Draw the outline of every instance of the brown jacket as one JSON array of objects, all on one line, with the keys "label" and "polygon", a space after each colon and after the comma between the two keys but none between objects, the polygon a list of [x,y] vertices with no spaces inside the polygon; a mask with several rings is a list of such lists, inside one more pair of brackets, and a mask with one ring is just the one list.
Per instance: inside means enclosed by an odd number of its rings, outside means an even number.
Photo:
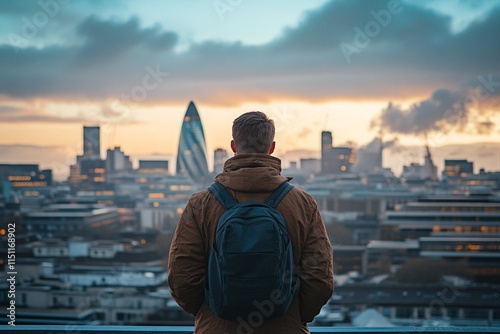
[{"label": "brown jacket", "polygon": [[[195,325],[195,334],[238,334],[242,333],[267,334],[282,334],[310,333],[304,323],[312,321],[333,293],[333,251],[315,200],[302,190],[294,187],[284,198],[277,207],[287,223],[287,229],[290,236],[294,253],[295,264],[299,270],[301,283],[299,296],[292,304],[286,315],[262,322],[259,318],[236,322],[226,321],[217,317],[204,302],[204,284],[208,255],[214,239],[217,223],[224,210],[215,197],[207,190],[196,193],[190,199],[180,218],[171,246],[168,267],[168,280],[172,295],[183,309],[196,316]],[[281,160],[265,154],[239,154],[225,162],[224,172],[218,175],[215,180],[225,186],[239,202],[248,201],[264,201],[281,183],[289,181],[281,175]]]}]

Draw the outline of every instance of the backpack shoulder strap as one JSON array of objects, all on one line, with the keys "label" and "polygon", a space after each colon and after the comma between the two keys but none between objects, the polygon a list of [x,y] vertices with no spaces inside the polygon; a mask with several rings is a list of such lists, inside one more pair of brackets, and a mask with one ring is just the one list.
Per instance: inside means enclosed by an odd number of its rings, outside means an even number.
[{"label": "backpack shoulder strap", "polygon": [[279,186],[266,200],[265,203],[266,204],[274,208],[276,208],[276,207],[286,195],[293,187],[288,181],[286,181]]},{"label": "backpack shoulder strap", "polygon": [[224,208],[226,210],[228,210],[238,204],[238,202],[229,192],[222,184],[216,182],[211,185],[208,189],[216,198]]}]

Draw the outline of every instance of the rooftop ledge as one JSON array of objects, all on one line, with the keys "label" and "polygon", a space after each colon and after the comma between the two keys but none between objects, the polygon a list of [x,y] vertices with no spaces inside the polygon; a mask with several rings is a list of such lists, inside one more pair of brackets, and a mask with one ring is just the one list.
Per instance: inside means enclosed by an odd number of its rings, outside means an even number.
[{"label": "rooftop ledge", "polygon": [[[65,326],[43,326],[21,325],[12,326],[8,325],[0,325],[0,331],[13,332],[20,334],[65,333],[63,334],[74,333],[109,334],[115,333],[120,334],[139,332],[161,332],[167,334],[178,334],[193,333],[194,327],[178,326],[75,326],[71,325]],[[500,333],[500,327],[399,327],[377,328],[326,327],[310,327],[310,333],[329,333],[334,334],[355,333],[428,333]]]}]

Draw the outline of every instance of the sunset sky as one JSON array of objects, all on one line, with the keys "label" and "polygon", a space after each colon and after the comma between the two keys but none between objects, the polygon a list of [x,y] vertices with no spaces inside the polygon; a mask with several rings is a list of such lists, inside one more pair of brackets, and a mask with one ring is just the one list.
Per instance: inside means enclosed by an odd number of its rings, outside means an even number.
[{"label": "sunset sky", "polygon": [[329,130],[334,133],[334,144],[366,145],[382,131],[385,140],[397,140],[398,146],[422,145],[426,134],[431,147],[500,141],[500,2],[467,0],[405,1],[354,1],[348,0],[272,1],[256,0],[112,1],[45,0],[37,1],[11,1],[0,2],[0,163],[33,162],[62,174],[82,150],[82,125],[101,125],[102,150],[117,146],[134,157],[156,154],[171,155],[176,153],[182,118],[190,100],[194,101],[202,117],[209,153],[218,147],[229,148],[231,122],[241,113],[252,110],[264,111],[275,120],[277,128],[278,155],[293,150],[320,150],[320,131]]}]

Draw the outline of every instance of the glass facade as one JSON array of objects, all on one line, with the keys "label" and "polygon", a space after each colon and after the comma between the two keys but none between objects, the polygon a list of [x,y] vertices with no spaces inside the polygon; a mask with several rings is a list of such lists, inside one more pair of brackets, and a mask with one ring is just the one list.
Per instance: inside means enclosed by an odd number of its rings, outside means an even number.
[{"label": "glass facade", "polygon": [[206,146],[204,132],[201,120],[195,105],[192,101],[191,101],[186,112],[182,125],[178,149],[176,172],[178,174],[187,174],[194,182],[204,184],[210,181],[206,153]]}]

